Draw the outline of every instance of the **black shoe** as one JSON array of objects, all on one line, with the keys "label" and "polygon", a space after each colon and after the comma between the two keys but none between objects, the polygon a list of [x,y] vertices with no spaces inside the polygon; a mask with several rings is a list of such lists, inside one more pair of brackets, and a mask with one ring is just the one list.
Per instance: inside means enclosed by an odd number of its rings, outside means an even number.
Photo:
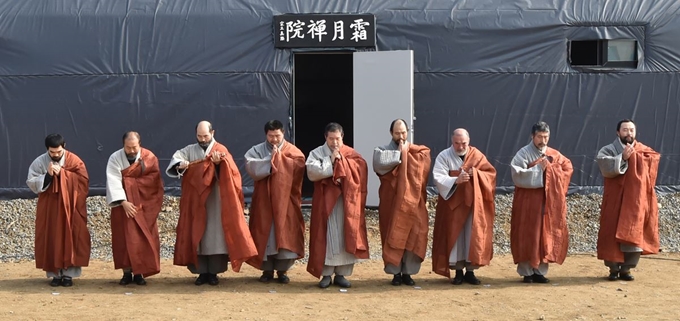
[{"label": "black shoe", "polygon": [[268,283],[274,279],[273,272],[274,271],[263,271],[262,275],[261,276],[258,281],[260,282],[267,283]]},{"label": "black shoe", "polygon": [[139,274],[138,275],[134,275],[134,279],[133,279],[136,284],[142,286],[147,284],[143,276],[144,275]]},{"label": "black shoe", "polygon": [[392,285],[397,286],[401,285],[402,283],[402,275],[400,274],[394,274],[393,278],[391,282]]},{"label": "black shoe", "polygon": [[413,280],[409,274],[402,274],[402,280],[403,284],[410,286],[411,286],[415,285],[415,281]]},{"label": "black shoe", "polygon": [[456,285],[460,285],[463,283],[464,275],[462,270],[456,270],[455,276],[453,280],[452,279],[452,284]]},{"label": "black shoe", "polygon": [[55,287],[60,286],[62,282],[62,279],[60,278],[54,277],[50,283],[49,284],[50,286]]},{"label": "black shoe", "polygon": [[321,288],[328,288],[331,284],[331,276],[323,276],[318,285]]},{"label": "black shoe", "polygon": [[65,287],[69,287],[73,286],[73,282],[71,277],[64,276],[62,279],[61,285]]},{"label": "black shoe", "polygon": [[208,274],[208,284],[212,286],[215,286],[219,284],[219,280],[216,274]]},{"label": "black shoe", "polygon": [[476,278],[473,271],[466,271],[464,278],[465,282],[466,282],[473,285],[478,285],[482,282],[480,280]]},{"label": "black shoe", "polygon": [[195,285],[199,286],[204,284],[208,282],[208,274],[206,273],[201,273],[197,278],[195,281]]},{"label": "black shoe", "polygon": [[621,280],[628,281],[633,281],[634,279],[630,272],[619,272],[618,278]]},{"label": "black shoe", "polygon": [[549,283],[549,279],[545,278],[543,275],[537,274],[535,274],[532,276],[534,284],[535,283]]},{"label": "black shoe", "polygon": [[287,276],[287,272],[285,271],[277,271],[277,278],[279,283],[284,284],[288,284],[290,281],[289,277]]},{"label": "black shoe", "polygon": [[344,276],[336,274],[334,278],[334,284],[339,286],[343,288],[350,288],[351,286],[351,284]]},{"label": "black shoe", "polygon": [[531,276],[524,276],[523,279],[523,283],[533,283],[533,275]]},{"label": "black shoe", "polygon": [[608,280],[610,281],[614,281],[618,280],[618,272],[610,272],[609,277],[608,275]]},{"label": "black shoe", "polygon": [[120,281],[119,280],[119,285],[127,285],[132,282],[133,278],[133,277],[131,273],[124,273],[124,274]]}]

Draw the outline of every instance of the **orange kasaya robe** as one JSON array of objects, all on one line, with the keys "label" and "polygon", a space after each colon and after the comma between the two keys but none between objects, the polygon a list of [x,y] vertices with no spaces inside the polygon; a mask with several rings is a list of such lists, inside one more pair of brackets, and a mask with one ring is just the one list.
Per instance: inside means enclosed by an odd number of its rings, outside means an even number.
[{"label": "orange kasaya robe", "polygon": [[[192,162],[183,174],[182,183],[182,194],[180,200],[180,216],[178,221],[174,257],[174,265],[187,266],[191,264],[198,267],[198,260],[197,251],[205,229],[207,218],[206,201],[210,194],[213,184],[219,184],[221,203],[221,222],[232,268],[235,272],[239,272],[242,263],[256,256],[257,250],[250,233],[244,215],[244,200],[240,173],[231,155],[225,146],[219,143],[215,142],[211,151],[220,152],[226,154],[218,165],[214,164],[209,154],[205,159]],[[219,168],[219,172],[217,180],[215,174],[217,165]]]},{"label": "orange kasaya robe", "polygon": [[[544,155],[552,157],[552,161],[544,171],[544,188],[527,189],[516,186],[513,199],[511,223],[511,250],[515,264],[528,261],[533,268],[538,268],[539,263],[555,263],[562,264],[566,257],[569,242],[568,229],[566,217],[567,211],[566,195],[573,170],[571,161],[556,150],[548,147]],[[529,167],[537,166],[534,161]]]},{"label": "orange kasaya robe", "polygon": [[333,176],[314,182],[314,189],[310,222],[310,251],[307,271],[317,278],[321,277],[325,261],[327,241],[326,243],[328,220],[339,196],[343,194],[344,206],[344,226],[345,250],[360,259],[369,259],[369,251],[365,215],[365,208],[367,193],[367,176],[368,168],[365,160],[355,150],[350,147],[343,145],[340,150],[342,158],[335,161]]},{"label": "orange kasaya robe", "polygon": [[50,186],[38,196],[35,232],[35,255],[36,267],[48,272],[56,272],[60,269],[66,269],[70,267],[85,267],[89,265],[91,243],[90,234],[87,227],[87,217],[86,200],[89,190],[89,177],[85,165],[79,157],[70,152],[66,151],[63,157],[65,157],[64,164],[58,175],[54,176]]},{"label": "orange kasaya robe", "polygon": [[134,274],[141,274],[146,277],[160,273],[160,245],[157,219],[162,207],[164,191],[158,159],[152,152],[147,149],[141,148],[140,159],[121,171],[123,182],[123,187],[128,202],[132,203],[137,208],[137,213],[134,218],[128,218],[122,206],[112,207],[111,212],[112,248],[115,269],[131,268]]},{"label": "orange kasaya robe", "polygon": [[250,231],[259,254],[246,262],[257,269],[261,268],[269,239],[272,223],[274,226],[277,249],[284,249],[296,253],[299,259],[305,257],[304,241],[305,225],[301,210],[301,191],[305,168],[305,156],[298,148],[289,143],[284,143],[280,152],[274,153],[271,160],[271,174],[263,179],[255,181],[250,214]]},{"label": "orange kasaya robe", "polygon": [[600,227],[597,246],[598,259],[614,262],[624,262],[624,255],[620,248],[621,243],[641,247],[643,255],[654,254],[658,253],[660,247],[658,229],[658,206],[656,194],[654,189],[658,172],[660,154],[637,141],[634,146],[635,151],[628,160],[628,168],[624,174],[611,178],[604,178],[604,191],[600,215]]},{"label": "orange kasaya robe", "polygon": [[426,208],[427,196],[427,184],[431,162],[430,149],[424,146],[409,144],[407,152],[401,151],[401,163],[390,172],[380,176],[379,202],[379,223],[384,263],[399,266],[405,250],[411,251],[423,261],[425,257],[427,247],[429,226],[428,221],[429,216]]},{"label": "orange kasaya robe", "polygon": [[469,216],[472,216],[469,256],[467,260],[473,265],[482,266],[488,265],[493,257],[493,224],[495,216],[495,205],[494,201],[496,184],[496,170],[481,151],[474,147],[470,146],[460,170],[450,171],[449,175],[453,177],[459,176],[462,171],[472,170],[471,178],[469,182],[457,185],[455,192],[447,201],[439,195],[437,204],[433,236],[432,257],[433,271],[438,274],[450,278],[449,260],[450,254]]}]

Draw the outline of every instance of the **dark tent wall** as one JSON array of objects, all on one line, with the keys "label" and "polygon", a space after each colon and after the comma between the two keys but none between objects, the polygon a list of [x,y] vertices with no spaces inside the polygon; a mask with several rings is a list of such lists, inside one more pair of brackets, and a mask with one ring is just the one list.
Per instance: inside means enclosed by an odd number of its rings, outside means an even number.
[{"label": "dark tent wall", "polygon": [[[24,184],[30,162],[44,151],[44,135],[58,131],[66,137],[68,149],[80,155],[88,167],[92,194],[103,195],[107,157],[122,146],[121,137],[125,130],[139,130],[143,146],[155,152],[164,168],[175,150],[195,141],[194,126],[203,118],[214,122],[217,140],[228,146],[242,170],[245,150],[264,139],[262,124],[273,117],[289,122],[292,87],[292,50],[274,49],[272,16],[287,13],[373,13],[377,23],[377,50],[414,49],[415,62],[415,142],[431,146],[434,156],[449,145],[450,132],[457,127],[465,127],[471,132],[471,143],[485,152],[498,168],[500,188],[512,186],[508,166],[514,152],[529,142],[529,127],[538,120],[548,121],[552,131],[550,144],[574,161],[573,191],[595,189],[603,183],[593,159],[599,147],[614,140],[616,121],[632,117],[638,125],[638,139],[663,154],[657,182],[664,191],[679,190],[680,150],[678,124],[680,120],[680,3],[671,0],[653,1],[476,0],[472,1],[252,1],[220,0],[117,1],[71,0],[35,1],[7,0],[0,4],[0,198],[34,197]],[[631,70],[608,72],[574,69],[569,65],[568,46],[570,40],[614,39],[637,39],[638,68]],[[166,178],[166,187],[176,194],[179,181]],[[245,174],[243,181],[247,192],[253,181]]]}]

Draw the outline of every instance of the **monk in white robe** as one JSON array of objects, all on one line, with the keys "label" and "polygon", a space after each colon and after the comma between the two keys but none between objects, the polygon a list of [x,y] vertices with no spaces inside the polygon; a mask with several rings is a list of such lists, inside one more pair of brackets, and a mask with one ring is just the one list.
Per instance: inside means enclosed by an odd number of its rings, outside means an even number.
[{"label": "monk in white robe", "polygon": [[469,134],[465,129],[459,128],[454,131],[451,140],[453,145],[439,153],[435,161],[433,173],[439,196],[436,211],[432,250],[433,272],[450,278],[450,269],[456,270],[456,274],[452,281],[455,286],[465,282],[475,285],[481,284],[473,272],[481,266],[488,265],[493,256],[493,221],[495,217],[494,199],[496,178],[496,171],[481,151],[469,145],[470,139]]},{"label": "monk in white robe", "polygon": [[87,226],[87,217],[86,200],[89,190],[89,177],[85,165],[77,155],[65,149],[65,140],[60,134],[50,134],[45,139],[45,145],[47,152],[36,158],[30,166],[26,183],[31,190],[38,195],[35,223],[35,257],[36,267],[46,272],[48,277],[52,277],[51,286],[64,286],[69,287],[73,285],[73,278],[81,276],[82,267],[89,265],[91,243],[90,236]]},{"label": "monk in white robe", "polygon": [[150,150],[140,147],[140,135],[136,132],[126,132],[123,136],[124,147],[110,155],[107,165],[106,195],[107,203],[111,208],[111,227],[114,268],[123,270],[123,276],[119,282],[120,285],[126,285],[134,281],[138,285],[147,285],[144,278],[160,273],[160,242],[157,221],[163,202],[164,189],[157,157]]}]

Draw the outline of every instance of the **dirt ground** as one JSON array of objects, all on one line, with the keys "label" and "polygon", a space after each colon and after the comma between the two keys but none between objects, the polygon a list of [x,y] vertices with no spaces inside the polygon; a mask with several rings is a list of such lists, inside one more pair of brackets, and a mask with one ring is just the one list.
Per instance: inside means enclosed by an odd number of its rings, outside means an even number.
[{"label": "dirt ground", "polygon": [[307,273],[304,265],[297,265],[289,272],[292,282],[288,285],[258,283],[259,271],[245,264],[240,273],[228,272],[222,275],[219,286],[193,286],[194,277],[183,267],[173,266],[171,261],[163,260],[161,274],[148,278],[148,286],[121,286],[117,284],[122,272],[113,270],[113,262],[93,261],[83,272],[82,278],[75,279],[73,288],[50,287],[42,271],[35,269],[33,262],[0,264],[0,319],[34,320],[299,320],[413,320],[419,318],[437,320],[680,320],[679,288],[680,254],[662,254],[644,257],[633,273],[637,280],[630,282],[606,281],[607,269],[592,255],[571,255],[563,266],[551,265],[549,274],[552,284],[523,284],[515,271],[510,255],[494,257],[491,265],[477,271],[483,285],[452,286],[447,279],[431,273],[431,262],[427,259],[416,279],[416,287],[389,285],[390,276],[382,273],[382,261],[368,261],[357,265],[351,278],[353,287],[342,293],[336,285],[326,289],[318,289],[316,279]]}]

